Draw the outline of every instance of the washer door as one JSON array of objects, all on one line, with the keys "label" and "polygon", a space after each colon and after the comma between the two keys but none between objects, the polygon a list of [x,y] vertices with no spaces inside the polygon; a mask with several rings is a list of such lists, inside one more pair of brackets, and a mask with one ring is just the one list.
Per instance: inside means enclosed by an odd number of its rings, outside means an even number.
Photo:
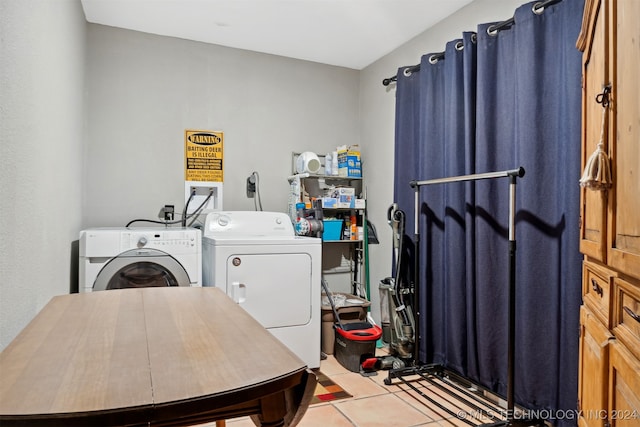
[{"label": "washer door", "polygon": [[124,252],[110,260],[102,269],[97,276],[93,286],[94,291],[114,289],[175,286],[189,286],[190,282],[187,272],[177,260],[167,253],[154,249],[135,249]]}]

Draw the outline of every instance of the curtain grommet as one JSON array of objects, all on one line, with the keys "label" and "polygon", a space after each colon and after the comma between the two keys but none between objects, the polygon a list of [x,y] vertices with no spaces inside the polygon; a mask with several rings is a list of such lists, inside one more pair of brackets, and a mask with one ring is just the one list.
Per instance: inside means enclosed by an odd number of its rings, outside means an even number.
[{"label": "curtain grommet", "polygon": [[403,70],[403,73],[406,78],[407,77],[411,76],[412,72],[413,71],[409,68],[411,67],[408,67]]},{"label": "curtain grommet", "polygon": [[492,25],[488,27],[486,31],[488,35],[493,37],[497,35],[499,31],[498,30],[495,25]]},{"label": "curtain grommet", "polygon": [[458,41],[455,45],[455,49],[458,51],[462,51],[464,49],[464,45],[463,41]]},{"label": "curtain grommet", "polygon": [[532,7],[532,12],[537,15],[541,15],[544,12],[545,8],[543,4],[543,2],[536,2]]}]

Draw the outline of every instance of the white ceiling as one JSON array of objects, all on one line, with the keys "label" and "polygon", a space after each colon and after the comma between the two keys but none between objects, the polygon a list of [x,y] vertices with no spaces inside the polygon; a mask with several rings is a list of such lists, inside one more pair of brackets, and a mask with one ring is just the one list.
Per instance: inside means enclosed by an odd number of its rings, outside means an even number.
[{"label": "white ceiling", "polygon": [[81,0],[88,22],[160,35],[169,36],[350,68],[360,70],[424,31],[473,0]]}]

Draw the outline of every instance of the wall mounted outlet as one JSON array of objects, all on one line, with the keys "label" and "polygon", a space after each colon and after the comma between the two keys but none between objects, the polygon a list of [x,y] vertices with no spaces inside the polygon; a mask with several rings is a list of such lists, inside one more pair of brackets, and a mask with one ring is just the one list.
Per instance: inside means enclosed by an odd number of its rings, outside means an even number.
[{"label": "wall mounted outlet", "polygon": [[[216,210],[222,210],[222,183],[218,182],[213,182],[185,181],[185,204],[189,203],[187,210],[187,216],[197,210],[199,206],[207,200],[205,205],[200,213],[205,213]],[[189,202],[192,192],[196,192],[194,195]],[[208,201],[207,199],[212,192],[214,193]]]},{"label": "wall mounted outlet", "polygon": [[254,174],[252,174],[247,178],[246,183],[246,194],[248,198],[252,198],[255,197],[256,187],[256,178]]},{"label": "wall mounted outlet", "polygon": [[164,205],[160,210],[158,216],[159,218],[164,220],[165,221],[173,221],[174,219],[174,212],[175,210],[174,205]]}]

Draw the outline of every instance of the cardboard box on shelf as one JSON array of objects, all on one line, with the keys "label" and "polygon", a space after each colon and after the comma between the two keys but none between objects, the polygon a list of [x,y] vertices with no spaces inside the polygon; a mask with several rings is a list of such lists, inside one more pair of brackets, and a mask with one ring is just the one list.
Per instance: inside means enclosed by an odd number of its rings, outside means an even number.
[{"label": "cardboard box on shelf", "polygon": [[338,147],[337,153],[338,159],[338,175],[345,177],[362,177],[361,164],[361,153],[358,145],[353,145],[348,147],[344,146]]},{"label": "cardboard box on shelf", "polygon": [[337,208],[338,199],[334,197],[323,197],[322,200],[322,207],[325,208]]},{"label": "cardboard box on shelf", "polygon": [[331,191],[331,197],[335,197],[337,201],[336,208],[355,208],[355,202],[356,198],[355,193],[355,188],[351,187],[337,187]]},{"label": "cardboard box on shelf", "polygon": [[351,187],[336,187],[334,191],[337,196],[345,195],[354,196],[355,194],[355,188]]},{"label": "cardboard box on shelf", "polygon": [[339,195],[337,199],[337,208],[355,208],[355,196],[349,195]]}]

